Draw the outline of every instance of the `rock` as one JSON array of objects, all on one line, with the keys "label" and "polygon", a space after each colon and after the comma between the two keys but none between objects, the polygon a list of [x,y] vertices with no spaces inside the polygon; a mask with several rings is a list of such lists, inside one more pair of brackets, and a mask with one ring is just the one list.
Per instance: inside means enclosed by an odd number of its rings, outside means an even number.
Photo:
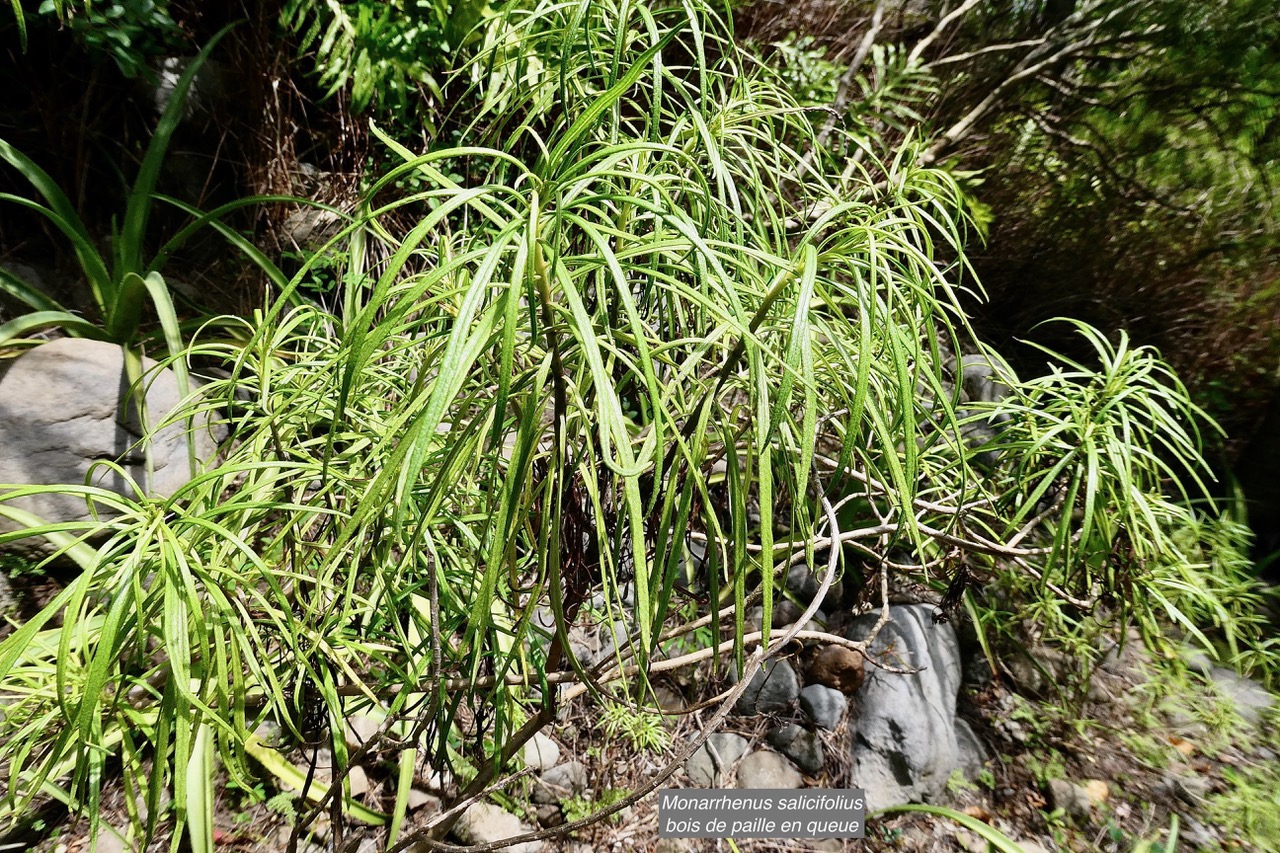
[{"label": "rock", "polygon": [[537,731],[522,748],[521,755],[526,765],[536,770],[547,770],[555,766],[560,756],[560,748],[551,738]]},{"label": "rock", "polygon": [[[1005,399],[1010,393],[1010,388],[1006,381],[1016,384],[1017,380],[1010,367],[997,357],[984,354],[968,354],[961,357],[962,388],[966,402],[977,402],[994,403]],[[1002,423],[1010,419],[1009,414],[995,415]]]},{"label": "rock", "polygon": [[689,839],[663,838],[658,840],[653,853],[691,853],[696,849],[694,840]]},{"label": "rock", "polygon": [[1048,849],[1038,842],[1034,841],[1018,841],[1015,846],[1024,853],[1051,853]]},{"label": "rock", "polygon": [[1183,825],[1183,829],[1180,837],[1184,840],[1189,848],[1194,850],[1209,849],[1222,849],[1222,837],[1216,828],[1207,827],[1190,816],[1186,816]]},{"label": "rock", "polygon": [[[1017,384],[1017,379],[1008,365],[994,355],[980,354],[966,354],[961,359],[961,384],[964,402],[986,404],[978,407],[962,407],[956,410],[956,417],[962,420],[983,412],[989,413],[987,417],[980,420],[976,419],[961,426],[959,430],[971,448],[979,448],[998,437],[1001,427],[1012,418],[1007,412],[991,411],[991,404],[998,403],[1010,394],[1009,384]],[[993,466],[998,460],[998,454],[990,451],[977,454],[976,458],[984,465]]]},{"label": "rock", "polygon": [[17,279],[42,293],[48,293],[49,289],[44,277],[33,267],[26,264],[9,261],[0,261],[0,272]]},{"label": "rock", "polygon": [[687,571],[686,577],[705,578],[710,562],[707,556],[708,552],[706,540],[696,539],[688,535],[685,540],[686,558],[685,562]]},{"label": "rock", "polygon": [[1108,800],[1110,792],[1108,783],[1102,780],[1096,779],[1091,779],[1085,781],[1082,787],[1091,804],[1095,806],[1100,805]]},{"label": "rock", "polygon": [[270,720],[264,720],[255,728],[253,735],[267,746],[274,749],[280,749],[286,741],[284,731],[280,725]]},{"label": "rock", "polygon": [[1170,773],[1165,776],[1164,785],[1169,792],[1190,805],[1197,807],[1201,805],[1210,792],[1211,785],[1210,780],[1198,774],[1179,775]]},{"label": "rock", "polygon": [[814,775],[821,771],[825,763],[824,747],[820,738],[816,732],[808,731],[795,724],[788,724],[771,732],[767,739],[769,743],[790,759],[807,774]]},{"label": "rock", "polygon": [[986,761],[990,759],[991,753],[966,720],[957,717],[955,721],[955,732],[957,744],[957,766],[970,781],[974,780],[983,771]]},{"label": "rock", "polygon": [[617,650],[626,648],[631,644],[630,635],[635,628],[633,621],[629,618],[604,619],[595,629],[595,640],[598,650],[592,660],[593,665],[603,659],[616,656]]},{"label": "rock", "polygon": [[437,769],[428,765],[426,769],[431,773],[420,780],[423,787],[428,791],[443,792],[450,788],[454,783],[454,777],[447,769]]},{"label": "rock", "polygon": [[385,716],[378,712],[366,714],[362,713],[351,714],[346,721],[346,740],[349,748],[355,750],[364,746],[379,735]]},{"label": "rock", "polygon": [[[134,800],[137,810],[139,825],[145,824],[149,819],[150,812],[148,800],[149,792],[143,788],[135,791]],[[161,791],[158,803],[157,813],[164,814],[169,808],[172,802],[172,795],[167,789]],[[123,809],[128,807],[122,804]]]},{"label": "rock", "polygon": [[678,715],[687,708],[687,702],[684,696],[677,691],[664,685],[658,685],[654,691],[654,697],[658,706],[664,713],[664,722],[670,721],[674,722],[678,720]]},{"label": "rock", "polygon": [[[53,267],[46,264],[31,265],[10,261],[0,261],[0,270],[63,305],[90,305],[94,300],[93,290],[83,276],[61,274]],[[0,296],[0,304],[5,304],[5,300]]]},{"label": "rock", "polygon": [[967,853],[988,853],[989,850],[987,841],[963,829],[959,829],[954,832],[953,837],[961,849]]},{"label": "rock", "polygon": [[804,608],[789,599],[784,599],[775,602],[772,614],[771,624],[774,629],[784,628],[796,622],[803,613]]},{"label": "rock", "polygon": [[1195,713],[1181,704],[1177,698],[1169,697],[1160,704],[1159,709],[1163,714],[1171,728],[1183,734],[1198,736],[1208,731],[1200,721]]},{"label": "rock", "polygon": [[125,835],[122,831],[104,823],[99,829],[93,849],[95,853],[126,853],[135,849],[134,845],[127,842]]},{"label": "rock", "polygon": [[18,617],[21,606],[19,599],[14,590],[8,575],[4,570],[0,570],[0,639],[8,635],[10,630],[9,623],[16,624],[22,621]]},{"label": "rock", "polygon": [[836,645],[826,645],[816,651],[811,659],[808,670],[808,680],[812,683],[817,683],[841,692],[846,695],[853,695],[863,683],[865,675],[862,657],[859,653],[845,647]]},{"label": "rock", "polygon": [[543,804],[536,808],[535,813],[539,824],[544,827],[549,828],[561,825],[565,822],[560,806],[557,804]]},{"label": "rock", "polygon": [[[128,399],[123,350],[119,346],[99,341],[65,338],[39,346],[0,366],[0,484],[82,486],[86,482],[128,496],[135,495],[130,479],[155,496],[169,497],[191,479],[186,424],[172,423],[151,434],[152,472],[148,478],[146,460],[138,445],[143,431],[137,407]],[[2,504],[24,510],[48,522],[92,522],[93,515],[85,498],[77,495],[48,493],[24,497]],[[175,375],[168,369],[154,373],[155,361],[142,359],[147,382],[146,405],[148,426],[157,426],[182,400]],[[212,459],[226,430],[203,413],[195,418],[193,434],[197,462]],[[40,559],[57,549],[43,537],[25,537],[0,547],[29,559]],[[18,531],[23,526],[0,513],[0,532]],[[123,475],[98,464],[102,460],[116,460],[124,471]],[[98,517],[106,519],[114,514],[99,504]]]},{"label": "rock", "polygon": [[848,701],[844,693],[836,689],[820,684],[810,684],[800,692],[799,700],[802,711],[818,726],[827,730],[834,730],[840,723],[848,706]]},{"label": "rock", "polygon": [[[452,829],[452,834],[463,843],[471,845],[480,845],[493,843],[527,833],[531,831],[515,816],[492,804],[485,802],[478,802],[466,809]],[[529,841],[502,848],[510,853],[534,853],[543,849],[542,841]]]},{"label": "rock", "polygon": [[[594,628],[581,625],[570,625],[567,630],[568,650],[584,667],[592,666],[601,659],[603,655],[611,651],[602,650],[600,635]],[[545,653],[556,633],[554,612],[548,606],[540,605],[533,611],[530,621],[530,637]]]},{"label": "rock", "polygon": [[[230,69],[215,60],[205,60],[196,73],[188,90],[183,108],[182,120],[186,121],[198,116],[208,119],[217,104],[227,101],[229,89],[228,78]],[[144,83],[157,114],[162,114],[167,108],[177,88],[179,79],[187,70],[193,57],[161,57],[153,66],[154,84]]]},{"label": "rock", "polygon": [[[635,629],[634,620],[629,616],[621,616],[613,619],[603,618],[599,624],[577,624],[568,626],[567,635],[570,653],[584,666],[590,667],[609,657],[614,656],[618,648],[626,648],[630,643],[630,633]],[[553,611],[545,605],[539,605],[531,615],[532,639],[545,651],[555,634],[555,619]],[[592,603],[593,610],[603,609],[607,606],[603,596],[597,596]]]},{"label": "rock", "polygon": [[717,733],[711,735],[705,744],[693,753],[685,765],[685,770],[693,784],[702,787],[723,787],[735,763],[746,753],[748,742],[740,736],[732,733]]},{"label": "rock", "polygon": [[1001,661],[1015,684],[1022,692],[1028,695],[1038,697],[1045,695],[1048,687],[1052,683],[1051,678],[1036,661],[1023,653],[1017,653],[1009,656]]},{"label": "rock", "polygon": [[820,586],[818,578],[806,564],[799,564],[789,568],[786,584],[787,591],[796,596],[798,600],[805,602],[811,602]]},{"label": "rock", "polygon": [[341,230],[342,225],[341,218],[332,211],[308,206],[300,209],[287,216],[281,225],[281,236],[296,247],[314,250],[319,248]]},{"label": "rock", "polygon": [[963,668],[963,684],[974,689],[983,689],[991,683],[993,674],[991,666],[980,646],[976,646],[974,650],[965,655],[965,660]]},{"label": "rock", "polygon": [[1091,815],[1093,803],[1088,793],[1084,788],[1069,781],[1060,779],[1053,779],[1049,783],[1050,802],[1055,809],[1061,809],[1072,817],[1087,820]]},{"label": "rock", "polygon": [[812,853],[841,853],[846,849],[843,840],[835,838],[824,838],[820,839],[806,840],[804,848]]},{"label": "rock", "polygon": [[1229,669],[1215,666],[1211,668],[1209,676],[1215,688],[1226,698],[1231,700],[1240,716],[1250,725],[1256,725],[1261,721],[1262,713],[1272,707],[1275,702],[1275,697],[1259,684],[1251,679],[1241,676]]},{"label": "rock", "polygon": [[1078,670],[1077,663],[1067,654],[1042,644],[1035,644],[1017,653],[1001,660],[1015,683],[1024,694],[1040,697],[1054,694],[1063,687]]},{"label": "rock", "polygon": [[804,730],[801,726],[795,723],[787,723],[772,730],[767,734],[766,739],[769,744],[780,750],[794,739],[796,735]]},{"label": "rock", "polygon": [[802,775],[783,756],[768,750],[762,750],[750,754],[741,761],[737,771],[737,787],[751,789],[793,789],[801,787],[803,783]]},{"label": "rock", "polygon": [[[950,624],[932,622],[933,607],[925,605],[891,606],[890,618],[868,650],[871,656],[890,667],[919,670],[907,675],[873,667],[859,693],[861,706],[852,753],[851,786],[866,789],[868,811],[938,796],[957,765],[958,753],[955,726],[956,698],[961,676],[959,643]],[[880,615],[869,614],[854,621],[850,636],[857,641],[865,637]]]},{"label": "rock", "polygon": [[735,706],[737,713],[747,716],[759,713],[784,713],[790,710],[800,691],[799,680],[792,666],[786,661],[770,661],[756,673],[746,690],[738,700]]},{"label": "rock", "polygon": [[410,790],[407,799],[407,806],[409,811],[415,811],[426,808],[428,813],[434,813],[440,811],[442,802],[440,798],[419,789],[414,788]]},{"label": "rock", "polygon": [[293,187],[293,194],[305,197],[316,193],[334,179],[333,175],[313,163],[302,161],[298,161],[290,176]]},{"label": "rock", "polygon": [[350,767],[346,777],[349,788],[349,793],[351,797],[361,797],[367,793],[370,789],[369,782],[366,771],[359,765]]},{"label": "rock", "polygon": [[556,804],[581,793],[586,789],[588,778],[586,765],[578,761],[571,761],[564,764],[556,766],[544,772],[535,785],[531,795],[532,802],[540,804]]},{"label": "rock", "polygon": [[[1150,659],[1140,632],[1131,628],[1120,641],[1112,640],[1107,641],[1107,647],[1099,666],[1099,670],[1121,676],[1132,676],[1135,680],[1141,677],[1140,668]],[[1205,657],[1204,662],[1208,665],[1208,661]],[[1187,664],[1194,668],[1194,664]],[[1201,651],[1200,657],[1204,657]]]},{"label": "rock", "polygon": [[314,771],[314,776],[316,781],[327,785],[332,781],[334,761],[332,751],[327,748],[321,748],[316,750],[313,757]]}]

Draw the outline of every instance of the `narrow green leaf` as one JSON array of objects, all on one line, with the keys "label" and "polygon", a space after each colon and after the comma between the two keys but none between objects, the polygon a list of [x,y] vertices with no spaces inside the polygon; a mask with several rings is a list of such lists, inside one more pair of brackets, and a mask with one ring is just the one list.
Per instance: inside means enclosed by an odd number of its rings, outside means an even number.
[{"label": "narrow green leaf", "polygon": [[211,853],[214,849],[214,807],[216,796],[214,788],[214,740],[212,731],[207,724],[200,723],[198,729],[186,770],[188,780],[186,806],[186,828],[193,853]]}]

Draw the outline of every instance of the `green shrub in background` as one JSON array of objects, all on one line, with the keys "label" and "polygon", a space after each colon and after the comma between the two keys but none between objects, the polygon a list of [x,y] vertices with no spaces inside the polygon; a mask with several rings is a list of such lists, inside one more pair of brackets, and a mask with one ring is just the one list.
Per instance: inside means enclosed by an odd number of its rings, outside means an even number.
[{"label": "green shrub in background", "polygon": [[[182,41],[181,29],[170,16],[168,0],[130,0],[70,2],[66,0],[43,0],[37,11],[41,16],[55,16],[90,52],[110,57],[126,77],[136,77],[145,74],[149,60],[173,51]],[[22,22],[20,10],[17,19]]]},{"label": "green shrub in background", "polygon": [[[382,113],[397,117],[411,116],[425,95],[440,97],[438,77],[455,64],[476,25],[489,8],[488,0],[396,0],[392,2],[320,0],[286,0],[280,11],[280,30],[298,40],[300,51],[315,64],[310,69],[330,96],[341,90],[348,92],[351,105],[357,112],[376,104]],[[55,19],[92,55],[110,58],[127,78],[147,75],[149,63],[157,57],[183,53],[183,29],[172,17],[176,12],[168,0],[43,0],[36,13],[40,18]],[[11,0],[21,45],[26,45],[28,21],[19,0]]]},{"label": "green shrub in background", "polygon": [[359,112],[375,102],[385,112],[404,115],[424,91],[440,98],[438,76],[452,66],[488,5],[487,0],[359,0],[353,4],[329,0],[288,0],[281,11],[281,27],[300,37],[302,50],[314,52],[315,72],[330,95],[342,89],[349,90],[352,107]]}]

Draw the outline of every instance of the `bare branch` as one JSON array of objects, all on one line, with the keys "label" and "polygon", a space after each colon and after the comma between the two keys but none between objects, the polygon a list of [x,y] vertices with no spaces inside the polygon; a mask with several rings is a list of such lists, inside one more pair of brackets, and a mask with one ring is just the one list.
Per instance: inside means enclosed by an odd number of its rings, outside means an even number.
[{"label": "bare branch", "polygon": [[878,0],[872,17],[871,26],[865,34],[838,85],[837,92],[826,121],[818,134],[816,144],[806,153],[806,163],[810,162],[816,148],[825,146],[840,117],[848,105],[858,72],[868,56],[883,25],[885,6],[885,0]]},{"label": "bare branch", "polygon": [[1103,28],[1136,6],[1136,0],[1117,7],[1107,14],[1094,20],[1086,21],[1080,9],[1044,36],[1040,44],[1023,56],[1006,77],[999,83],[972,109],[943,133],[921,157],[923,165],[931,165],[945,152],[970,133],[979,121],[987,115],[1014,86],[1030,78],[1036,78],[1053,66],[1071,59],[1086,56],[1088,52],[1103,46],[1122,42],[1141,41],[1160,31],[1160,27],[1154,26],[1139,30],[1127,30],[1115,35],[1103,34]]},{"label": "bare branch", "polygon": [[914,47],[908,56],[908,68],[918,63],[925,50],[943,34],[948,27],[970,10],[979,4],[980,0],[967,0],[957,8],[940,19],[934,30]]},{"label": "bare branch", "polygon": [[944,56],[925,64],[921,67],[927,70],[943,65],[967,61],[982,55],[1027,47],[1036,47],[1044,44],[1047,40],[1043,38],[992,45],[964,53]]}]

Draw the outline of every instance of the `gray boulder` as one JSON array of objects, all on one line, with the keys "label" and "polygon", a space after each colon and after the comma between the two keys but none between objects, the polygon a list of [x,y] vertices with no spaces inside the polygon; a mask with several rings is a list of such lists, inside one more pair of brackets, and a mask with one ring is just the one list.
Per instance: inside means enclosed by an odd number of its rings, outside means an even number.
[{"label": "gray boulder", "polygon": [[540,771],[549,770],[555,766],[559,760],[560,754],[560,748],[551,738],[540,732],[536,732],[522,747],[521,756],[527,766]]},{"label": "gray boulder", "polygon": [[965,719],[957,718],[955,722],[955,731],[957,743],[957,762],[958,766],[969,780],[976,780],[985,767],[985,763],[991,756],[989,749],[973,730],[969,723]]},{"label": "gray boulder", "polygon": [[748,745],[746,739],[738,735],[729,733],[717,733],[711,735],[706,742],[694,752],[685,764],[685,770],[694,785],[705,787],[724,787],[734,765],[746,752]]},{"label": "gray boulder", "polygon": [[[997,357],[983,354],[967,354],[962,357],[962,390],[967,401],[974,402],[994,403],[1005,399],[1010,393],[1009,382],[1017,382],[1010,367]],[[994,417],[1001,422],[1009,420],[1008,414],[998,414]]]},{"label": "gray boulder", "polygon": [[588,781],[588,772],[586,766],[581,762],[574,760],[551,768],[543,773],[535,784],[531,798],[535,804],[554,804],[582,793],[586,789]]},{"label": "gray boulder", "polygon": [[[895,669],[920,670],[908,675],[871,666],[859,694],[862,708],[857,720],[857,733],[852,750],[852,778],[857,786],[866,790],[868,811],[938,796],[960,759],[956,733],[956,698],[961,679],[961,661],[959,645],[953,629],[946,623],[933,624],[933,606],[891,606],[890,618],[868,650],[870,658]],[[879,616],[870,613],[855,622],[849,635],[856,640],[864,639]]]},{"label": "gray boulder", "polygon": [[790,663],[786,661],[768,661],[753,677],[745,691],[739,698],[735,706],[737,713],[747,716],[759,713],[784,713],[790,710],[793,703],[800,693],[799,679]]},{"label": "gray boulder", "polygon": [[[465,844],[476,845],[490,844],[528,833],[532,830],[523,824],[516,816],[491,803],[477,802],[466,809],[452,829],[454,836]],[[511,853],[535,853],[545,847],[541,841],[528,841],[503,848]]]},{"label": "gray boulder", "polygon": [[820,586],[818,577],[807,565],[798,564],[789,568],[785,588],[803,602],[811,602]]},{"label": "gray boulder", "polygon": [[16,621],[20,608],[20,601],[7,574],[0,570],[0,639],[4,638],[11,630],[6,623],[12,618]]},{"label": "gray boulder", "polygon": [[1062,809],[1074,818],[1086,820],[1090,817],[1092,809],[1092,803],[1087,791],[1082,787],[1070,781],[1061,779],[1054,779],[1049,781],[1050,800],[1054,808]]},{"label": "gray boulder", "polygon": [[[195,419],[192,432],[181,422],[154,429],[176,409],[182,397],[172,370],[155,371],[155,361],[143,359],[146,388],[146,422],[151,432],[152,469],[149,475],[140,442],[144,433],[138,406],[129,392],[122,348],[107,342],[65,338],[43,344],[0,366],[0,495],[17,485],[90,485],[134,497],[134,482],[153,496],[168,497],[192,479],[188,448],[193,440],[197,463],[213,458],[226,429],[203,414]],[[51,523],[92,520],[91,508],[83,495],[46,493],[0,502],[0,506],[21,509]],[[53,553],[55,547],[42,537],[28,537],[0,545],[0,549],[34,560]],[[0,513],[0,533],[22,530],[24,526]],[[104,460],[118,462],[124,474],[100,464]],[[99,506],[98,518],[111,517],[108,508]]]},{"label": "gray boulder", "polygon": [[[228,101],[230,70],[215,60],[206,60],[197,71],[189,89],[183,107],[182,120],[189,121],[196,118],[210,119],[217,105]],[[153,67],[155,85],[143,84],[157,114],[162,114],[168,107],[176,91],[180,77],[186,72],[193,57],[171,57],[161,58]]]},{"label": "gray boulder", "polygon": [[825,762],[825,756],[823,744],[816,732],[809,731],[796,724],[792,723],[783,726],[770,733],[767,739],[769,743],[794,762],[801,770],[810,775],[815,775],[823,769]]},{"label": "gray boulder", "polygon": [[287,216],[281,226],[281,236],[297,248],[316,250],[339,233],[344,225],[340,216],[331,210],[307,206],[303,207]]},{"label": "gray boulder", "polygon": [[[971,448],[978,448],[995,440],[1003,427],[1012,418],[1007,412],[991,411],[991,404],[999,403],[1011,394],[1010,384],[1018,382],[1009,366],[996,356],[983,354],[968,354],[961,359],[961,384],[964,402],[986,404],[986,408],[970,406],[959,408],[956,413],[957,417],[963,419],[976,415],[980,411],[990,412],[985,419],[975,419],[961,426],[961,433]],[[998,456],[993,450],[977,454],[979,461],[990,466],[998,462]]]},{"label": "gray boulder", "polygon": [[1209,676],[1213,685],[1220,694],[1232,702],[1240,716],[1250,725],[1256,725],[1260,723],[1263,714],[1275,704],[1276,698],[1256,681],[1240,675],[1228,668],[1213,666],[1210,671]]},{"label": "gray boulder", "polygon": [[801,691],[799,697],[801,710],[818,726],[828,730],[833,730],[840,724],[848,705],[847,697],[840,691],[821,684],[810,684]]},{"label": "gray boulder", "polygon": [[761,750],[751,754],[742,760],[737,772],[738,787],[746,789],[795,789],[803,786],[803,777],[783,756],[768,750]]}]

